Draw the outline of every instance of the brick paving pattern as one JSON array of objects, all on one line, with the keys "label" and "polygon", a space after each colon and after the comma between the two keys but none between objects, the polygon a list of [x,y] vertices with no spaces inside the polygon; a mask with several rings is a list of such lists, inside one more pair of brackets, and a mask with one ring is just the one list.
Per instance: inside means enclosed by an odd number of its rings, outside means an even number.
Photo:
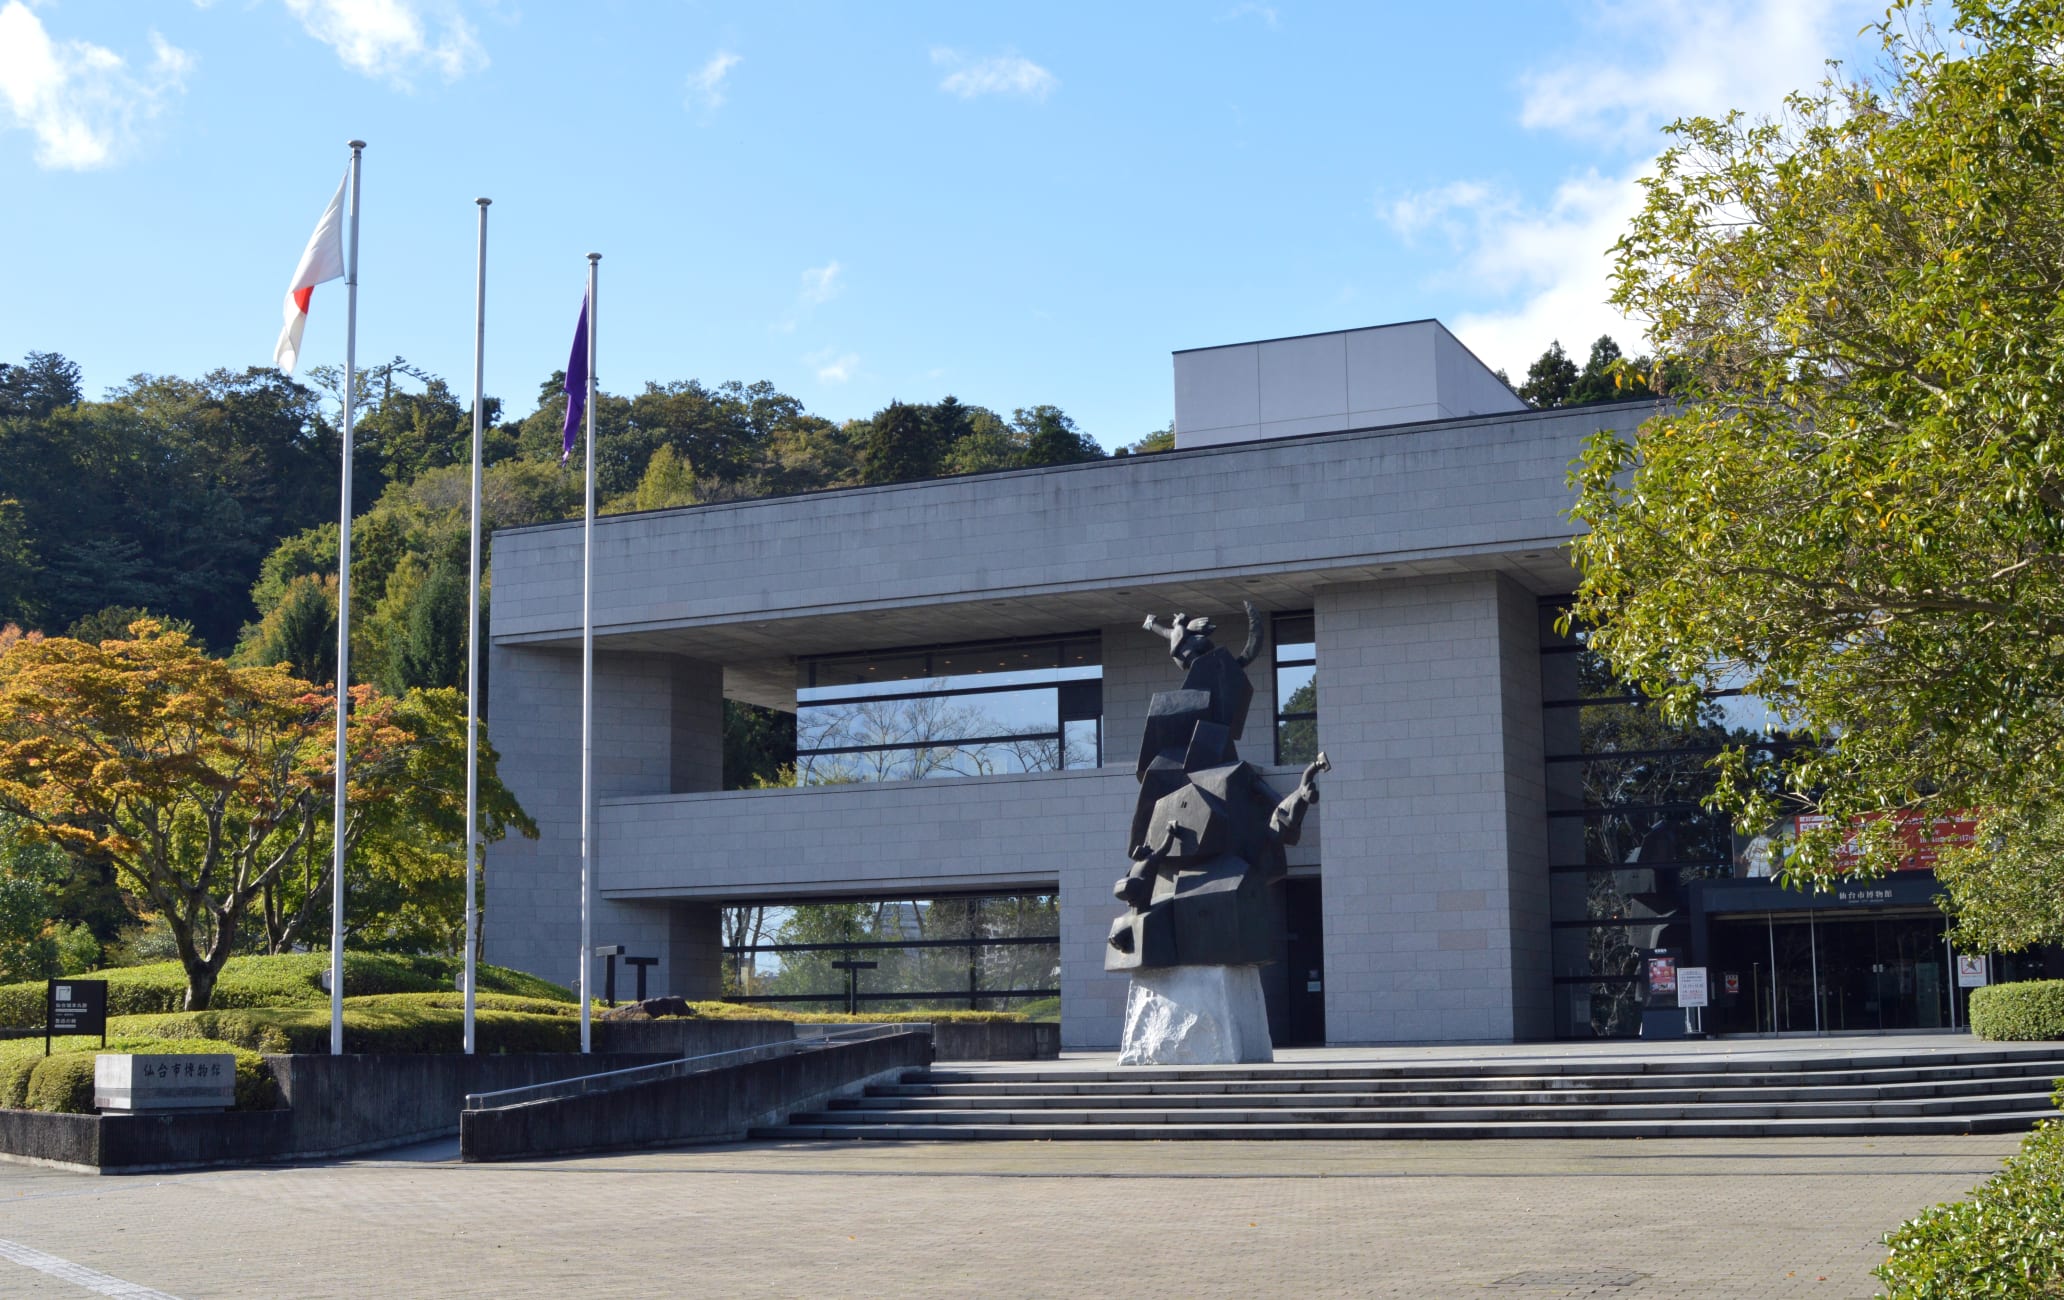
[{"label": "brick paving pattern", "polygon": [[[324,1165],[108,1178],[0,1164],[0,1237],[186,1300],[223,1296],[371,1297],[808,1296],[1360,1296],[1505,1298],[1871,1296],[1881,1234],[1930,1203],[1956,1197],[1994,1172],[2016,1138],[1983,1136],[1850,1140],[885,1144],[723,1146],[485,1166],[436,1160],[451,1147]],[[0,1295],[77,1297],[87,1291],[0,1259]]]}]

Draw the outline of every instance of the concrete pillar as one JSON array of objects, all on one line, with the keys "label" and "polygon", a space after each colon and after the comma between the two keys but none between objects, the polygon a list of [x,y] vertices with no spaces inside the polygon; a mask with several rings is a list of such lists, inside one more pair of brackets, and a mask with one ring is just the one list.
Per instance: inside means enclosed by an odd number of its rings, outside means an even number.
[{"label": "concrete pillar", "polygon": [[668,905],[669,923],[668,951],[663,966],[670,976],[662,987],[665,992],[685,997],[692,1001],[721,999],[723,991],[721,907],[710,903],[679,902]]},{"label": "concrete pillar", "polygon": [[1333,1042],[1500,1040],[1548,1034],[1546,838],[1538,654],[1532,598],[1503,576],[1470,576],[1322,588],[1316,605],[1319,669],[1319,740],[1335,766],[1325,785],[1324,911],[1328,1037]]},{"label": "concrete pillar", "polygon": [[[572,987],[579,974],[580,766],[580,655],[578,649],[493,646],[491,653],[489,735],[501,756],[501,778],[539,825],[538,841],[513,836],[487,850],[486,958]],[[714,789],[721,785],[721,670],[669,655],[598,652],[595,667],[595,798]],[[598,810],[593,847],[597,886],[592,935],[597,945],[622,943],[630,955],[658,955],[662,963],[647,977],[655,989],[703,981],[703,958],[696,956],[690,971],[676,972],[670,951],[675,931],[669,903],[616,903],[600,896],[610,877],[605,816]]]}]

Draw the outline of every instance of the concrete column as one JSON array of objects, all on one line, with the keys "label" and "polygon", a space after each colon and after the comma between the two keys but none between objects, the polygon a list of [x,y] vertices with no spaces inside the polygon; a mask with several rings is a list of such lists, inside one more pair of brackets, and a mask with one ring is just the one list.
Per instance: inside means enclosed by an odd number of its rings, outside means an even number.
[{"label": "concrete column", "polygon": [[667,953],[661,969],[668,973],[661,989],[693,1000],[715,1000],[723,997],[721,908],[714,903],[674,903],[668,906],[669,940]]},{"label": "concrete column", "polygon": [[[539,825],[538,841],[513,836],[487,851],[486,959],[572,986],[579,974],[580,657],[577,649],[493,646],[489,735],[501,755],[501,778]],[[711,789],[721,784],[721,672],[713,667],[669,656],[597,651],[595,675],[596,797],[670,793],[682,788]],[[662,961],[649,978],[657,989],[704,979],[699,957],[691,977],[674,970],[670,952],[675,927],[667,903],[617,904],[599,896],[609,877],[609,846],[598,814],[594,847],[597,892],[593,938],[598,945],[622,943],[631,955],[657,955]]]},{"label": "concrete column", "polygon": [[1316,606],[1319,664],[1319,740],[1335,766],[1325,785],[1324,911],[1328,1037],[1333,1042],[1501,1040],[1547,1033],[1547,905],[1539,670],[1531,598],[1502,576],[1473,576],[1322,588]]}]

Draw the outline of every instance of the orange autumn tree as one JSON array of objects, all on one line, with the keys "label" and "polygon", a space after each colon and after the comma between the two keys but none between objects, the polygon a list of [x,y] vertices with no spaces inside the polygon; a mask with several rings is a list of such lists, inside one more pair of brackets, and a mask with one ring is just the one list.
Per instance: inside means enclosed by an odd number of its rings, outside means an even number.
[{"label": "orange autumn tree", "polygon": [[[326,691],[277,667],[234,667],[210,657],[183,634],[144,619],[131,626],[131,639],[88,644],[67,638],[12,638],[0,643],[0,806],[79,858],[112,864],[123,886],[166,919],[187,977],[186,1008],[206,1009],[247,910],[309,846],[329,840],[334,786],[334,701]],[[387,830],[393,808],[452,804],[462,792],[424,790],[425,752],[451,741],[410,731],[395,699],[355,687],[348,734],[347,851],[369,830]]]}]

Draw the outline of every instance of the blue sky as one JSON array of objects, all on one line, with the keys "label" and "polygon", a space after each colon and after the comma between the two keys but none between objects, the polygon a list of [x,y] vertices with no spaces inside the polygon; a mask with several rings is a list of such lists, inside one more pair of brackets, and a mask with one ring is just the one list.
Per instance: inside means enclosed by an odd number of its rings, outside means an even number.
[{"label": "blue sky", "polygon": [[[269,363],[285,284],[357,137],[366,139],[359,346],[362,363],[403,355],[470,393],[475,196],[491,196],[487,390],[520,416],[565,357],[590,250],[603,252],[598,374],[616,392],[656,379],[766,379],[835,420],[950,393],[999,409],[1052,401],[1110,448],[1167,423],[1172,349],[1434,316],[1515,376],[1555,336],[1577,352],[1602,331],[1639,341],[1604,305],[1606,257],[1669,117],[1736,107],[1764,112],[1820,74],[1822,59],[1860,53],[1856,33],[1882,6],[1824,1],[1485,3],[845,4],[494,0],[215,0],[211,3],[0,0],[0,359],[50,349],[77,359],[94,394],[138,371],[180,374]],[[317,289],[302,366],[342,362],[343,288]]]}]

